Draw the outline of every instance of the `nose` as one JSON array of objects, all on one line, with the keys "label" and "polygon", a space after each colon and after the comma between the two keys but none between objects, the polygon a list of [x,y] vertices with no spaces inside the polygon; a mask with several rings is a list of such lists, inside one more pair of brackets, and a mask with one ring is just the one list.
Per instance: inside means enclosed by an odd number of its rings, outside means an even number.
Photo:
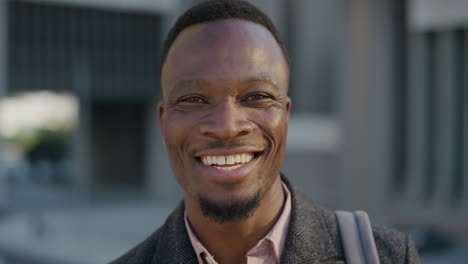
[{"label": "nose", "polygon": [[199,126],[201,134],[221,140],[227,140],[246,135],[252,132],[254,128],[254,124],[247,117],[247,113],[241,109],[243,107],[229,100],[225,100],[218,103],[209,113],[205,120]]}]

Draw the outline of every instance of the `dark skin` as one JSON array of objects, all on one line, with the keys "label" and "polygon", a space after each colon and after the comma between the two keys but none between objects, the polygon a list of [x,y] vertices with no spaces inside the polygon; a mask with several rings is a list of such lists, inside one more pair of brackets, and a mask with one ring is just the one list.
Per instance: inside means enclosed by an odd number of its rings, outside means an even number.
[{"label": "dark skin", "polygon": [[[245,254],[272,228],[282,209],[284,198],[279,172],[284,155],[288,120],[292,103],[287,96],[289,76],[288,66],[279,46],[270,32],[261,25],[239,19],[229,19],[194,25],[182,31],[170,49],[162,71],[161,80],[163,100],[159,107],[160,128],[166,145],[173,170],[183,189],[187,215],[192,228],[199,239],[219,263],[246,263]],[[250,199],[256,195],[260,197],[260,204],[247,220],[217,222],[201,212],[198,197],[202,196],[219,205],[233,205]],[[251,152],[255,158],[238,169],[226,171],[201,163],[203,156],[231,155]]]}]

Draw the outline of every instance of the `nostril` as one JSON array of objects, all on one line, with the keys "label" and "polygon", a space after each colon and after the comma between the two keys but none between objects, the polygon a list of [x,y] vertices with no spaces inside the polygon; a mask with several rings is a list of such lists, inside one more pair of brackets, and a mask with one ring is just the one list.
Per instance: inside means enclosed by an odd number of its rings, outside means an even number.
[{"label": "nostril", "polygon": [[212,123],[214,124],[204,124],[200,126],[199,131],[202,135],[224,139],[234,138],[236,137],[248,135],[252,130],[251,126],[246,126],[242,124],[227,125],[221,124],[216,124]]},{"label": "nostril", "polygon": [[239,134],[239,136],[243,136],[248,134],[250,132],[243,130],[245,131],[241,131]]}]

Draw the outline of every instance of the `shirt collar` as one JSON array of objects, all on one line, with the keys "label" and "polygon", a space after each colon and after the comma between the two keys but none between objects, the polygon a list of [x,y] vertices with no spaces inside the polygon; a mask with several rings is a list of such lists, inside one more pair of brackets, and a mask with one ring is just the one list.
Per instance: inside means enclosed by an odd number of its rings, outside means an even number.
[{"label": "shirt collar", "polygon": [[199,240],[195,234],[193,232],[188,220],[186,210],[184,213],[184,219],[186,228],[191,242],[192,246],[195,251],[196,255],[197,255],[198,263],[205,263],[202,259],[202,254],[206,254],[212,257],[209,253],[208,251]]},{"label": "shirt collar", "polygon": [[281,254],[283,250],[286,239],[289,223],[291,212],[291,195],[289,189],[283,182],[282,184],[286,199],[281,213],[278,219],[275,224],[266,236],[258,242],[260,243],[264,240],[268,240],[272,243],[278,262],[281,257]]},{"label": "shirt collar", "polygon": [[[287,186],[282,181],[282,185],[286,200],[282,209],[282,211],[279,217],[274,225],[264,238],[261,239],[253,248],[248,251],[247,255],[259,247],[264,243],[268,241],[272,244],[277,260],[281,259],[281,254],[283,250],[286,239],[288,227],[289,226],[291,211],[291,194]],[[192,229],[188,220],[186,210],[184,213],[184,219],[186,228],[193,248],[197,256],[198,263],[205,263],[201,258],[202,254],[205,255],[205,254],[213,258],[213,257],[206,248],[202,244],[194,233]]]}]

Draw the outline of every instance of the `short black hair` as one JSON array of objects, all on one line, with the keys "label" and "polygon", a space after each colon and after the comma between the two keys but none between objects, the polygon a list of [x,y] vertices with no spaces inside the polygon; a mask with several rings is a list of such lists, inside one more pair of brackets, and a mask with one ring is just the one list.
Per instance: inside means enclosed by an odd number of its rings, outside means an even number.
[{"label": "short black hair", "polygon": [[167,57],[170,48],[179,34],[185,29],[193,25],[212,21],[228,19],[240,19],[252,22],[264,26],[274,37],[281,49],[288,66],[289,66],[289,57],[285,46],[276,28],[270,18],[265,13],[249,2],[242,0],[207,0],[193,6],[183,13],[177,20],[170,30],[163,44],[160,63],[160,72]]}]

